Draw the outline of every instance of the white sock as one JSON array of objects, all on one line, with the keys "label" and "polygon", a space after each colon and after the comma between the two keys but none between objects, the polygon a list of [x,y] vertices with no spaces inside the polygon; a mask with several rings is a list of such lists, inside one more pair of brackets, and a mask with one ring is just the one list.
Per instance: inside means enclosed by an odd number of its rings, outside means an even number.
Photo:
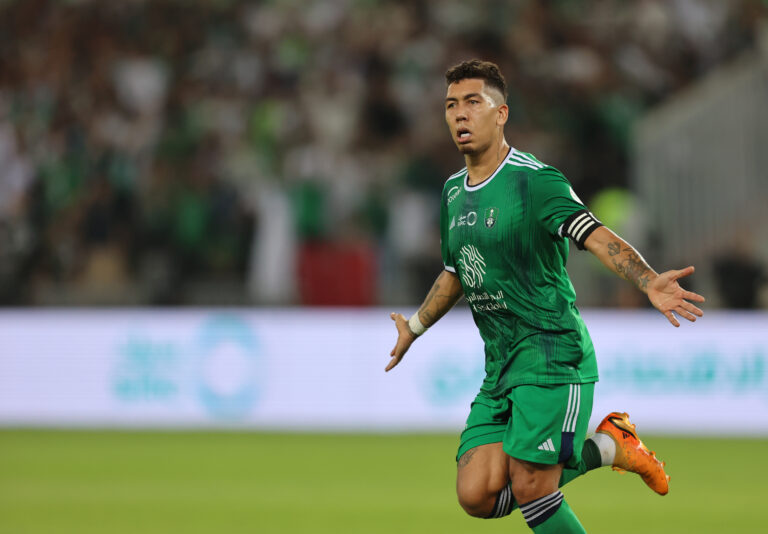
[{"label": "white sock", "polygon": [[602,461],[602,466],[609,466],[613,465],[616,453],[616,445],[614,440],[609,435],[599,432],[589,438],[591,440],[596,444],[600,452]]}]

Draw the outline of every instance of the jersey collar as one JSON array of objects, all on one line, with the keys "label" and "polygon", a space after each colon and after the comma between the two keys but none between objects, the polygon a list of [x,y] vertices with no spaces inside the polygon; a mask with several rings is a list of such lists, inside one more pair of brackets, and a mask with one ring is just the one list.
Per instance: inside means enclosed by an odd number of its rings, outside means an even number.
[{"label": "jersey collar", "polygon": [[493,179],[507,162],[510,156],[512,155],[514,148],[510,146],[509,150],[494,172],[487,178],[477,185],[471,186],[468,183],[468,169],[464,179],[464,189],[467,191],[475,191],[480,189],[484,187],[493,180]]}]

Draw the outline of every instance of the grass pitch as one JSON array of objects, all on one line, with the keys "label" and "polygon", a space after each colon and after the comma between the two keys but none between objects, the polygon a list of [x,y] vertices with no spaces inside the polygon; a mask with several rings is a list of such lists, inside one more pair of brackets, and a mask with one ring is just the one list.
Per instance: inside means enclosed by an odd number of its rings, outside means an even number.
[{"label": "grass pitch", "polygon": [[[0,533],[110,533],[356,533],[530,533],[518,511],[501,520],[477,520],[464,515],[456,502],[454,490],[456,435],[320,435],[310,434],[119,432],[0,430]],[[680,533],[765,532],[765,477],[768,472],[768,439],[656,438],[643,436],[667,463],[672,478],[670,494],[661,498],[647,489],[637,475],[620,475],[608,469],[597,470],[569,484],[563,492],[589,533]]]}]

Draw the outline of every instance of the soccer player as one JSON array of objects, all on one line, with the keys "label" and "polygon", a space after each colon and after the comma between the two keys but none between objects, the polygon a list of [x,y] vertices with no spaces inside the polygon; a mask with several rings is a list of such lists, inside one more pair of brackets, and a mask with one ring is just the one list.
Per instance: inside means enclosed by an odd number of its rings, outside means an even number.
[{"label": "soccer player", "polygon": [[642,444],[626,413],[610,413],[599,425],[594,436],[585,440],[598,373],[592,341],[574,303],[576,294],[565,270],[569,238],[579,249],[591,251],[607,268],[634,284],[675,327],[680,326],[675,314],[692,322],[703,312],[689,301],[704,302],[704,297],[681,288],[677,280],[694,272],[694,266],[657,274],[634,248],[598,221],[583,204],[560,171],[508,145],[503,134],[508,115],[506,82],[495,64],[474,59],[455,66],[446,72],[445,118],[454,142],[465,159],[466,167],[446,180],[441,199],[441,249],[444,267],[417,313],[407,320],[402,314],[391,313],[399,335],[386,371],[395,368],[416,338],[443,316],[464,294],[485,345],[485,379],[471,407],[457,454],[457,493],[460,504],[469,515],[486,518],[503,517],[519,506],[529,527],[536,533],[567,533],[586,532],[557,488],[582,474],[603,465],[638,473],[649,487],[663,496],[669,490],[664,465]]}]

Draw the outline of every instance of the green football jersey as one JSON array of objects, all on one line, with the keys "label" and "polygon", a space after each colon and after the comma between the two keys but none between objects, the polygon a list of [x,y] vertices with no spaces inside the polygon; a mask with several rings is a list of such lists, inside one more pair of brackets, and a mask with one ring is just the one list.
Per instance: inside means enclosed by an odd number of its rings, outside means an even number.
[{"label": "green football jersey", "polygon": [[565,269],[569,246],[566,237],[580,236],[579,246],[600,223],[587,211],[561,172],[542,163],[530,155],[511,148],[505,160],[489,178],[475,186],[468,186],[466,169],[451,176],[444,186],[441,204],[441,247],[445,269],[458,275],[475,322],[484,341],[486,377],[481,390],[493,396],[504,395],[514,386],[532,384],[590,383],[598,380],[596,359],[591,339],[575,305],[575,292]]}]

